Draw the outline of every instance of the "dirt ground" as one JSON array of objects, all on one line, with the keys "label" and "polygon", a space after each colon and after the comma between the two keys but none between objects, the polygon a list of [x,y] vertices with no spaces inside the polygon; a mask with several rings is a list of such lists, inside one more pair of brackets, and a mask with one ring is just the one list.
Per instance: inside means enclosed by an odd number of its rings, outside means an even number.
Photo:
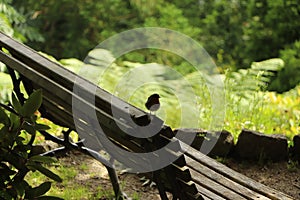
[{"label": "dirt ground", "polygon": [[[89,188],[89,194],[85,197],[83,197],[79,200],[86,200],[95,199],[99,200],[98,198],[91,198],[92,194],[97,194],[100,188],[100,192],[108,195],[103,196],[100,200],[107,200],[113,199],[112,193],[113,189],[106,169],[101,163],[90,157],[79,152],[71,152],[66,156],[59,158],[60,163],[65,166],[71,166],[77,168],[78,173],[72,181],[72,185],[75,181],[77,184],[81,184]],[[123,192],[127,195],[129,199],[136,200],[134,199],[145,200],[158,200],[160,199],[158,191],[156,187],[142,186],[143,183],[138,176],[134,174],[124,173],[119,173],[118,175],[121,187]],[[80,165],[84,162],[86,167],[87,165],[87,169],[80,169]]]},{"label": "dirt ground", "polygon": [[[286,162],[261,164],[246,162],[241,162],[231,159],[226,159],[225,164],[235,170],[261,183],[283,192],[291,196],[296,199],[300,199],[300,168],[294,163],[289,164]],[[86,170],[78,169],[78,173],[74,180],[79,184],[83,184],[90,188],[90,194],[97,194],[100,185],[103,191],[113,191],[105,167],[94,159],[80,153],[74,152],[67,157],[59,158],[62,164],[78,166],[84,161],[88,167]],[[132,199],[155,200],[160,199],[158,191],[155,187],[143,186],[139,176],[131,174],[119,174],[122,190]],[[111,199],[106,197],[102,197],[101,200]],[[88,198],[82,197],[83,200]]]},{"label": "dirt ground", "polygon": [[261,183],[291,196],[296,200],[300,199],[300,166],[295,162],[284,162],[268,163],[260,164],[256,162],[241,162],[231,159],[232,160],[227,160],[225,164],[236,171],[237,171]]}]

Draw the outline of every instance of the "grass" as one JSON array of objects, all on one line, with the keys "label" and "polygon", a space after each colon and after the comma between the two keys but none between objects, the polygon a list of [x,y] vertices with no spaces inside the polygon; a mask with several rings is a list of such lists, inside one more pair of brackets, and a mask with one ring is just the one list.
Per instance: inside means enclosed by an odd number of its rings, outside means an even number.
[{"label": "grass", "polygon": [[[98,173],[101,168],[97,165],[97,161],[92,162],[90,157],[75,152],[71,152],[69,156],[59,158],[58,162],[54,165],[49,166],[49,169],[58,175],[63,179],[62,183],[53,182],[50,191],[46,194],[50,196],[56,196],[68,200],[95,200],[104,199],[111,200],[115,198],[110,181]],[[29,172],[25,178],[31,186],[36,186],[40,184],[45,181],[51,181],[45,176],[38,172]],[[129,184],[133,184],[125,181],[120,178],[120,186],[124,191],[126,188],[126,194],[133,200],[141,200],[141,193],[140,195],[133,186],[131,191],[131,186],[128,187]]]},{"label": "grass", "polygon": [[[109,190],[101,188],[101,185],[94,185],[98,183],[93,183],[92,177],[85,180],[80,180],[80,172],[84,173],[89,167],[84,163],[79,165],[73,163],[68,159],[60,159],[57,164],[49,167],[50,170],[57,174],[63,179],[62,183],[53,182],[50,190],[46,195],[60,197],[67,200],[78,199],[82,200],[99,199],[101,198],[112,199],[114,198],[113,192],[110,188]],[[38,185],[44,181],[49,181],[49,179],[38,172],[30,172],[26,177],[27,181],[34,186]]]},{"label": "grass", "polygon": [[299,167],[299,165],[298,161],[296,161],[290,160],[287,164],[287,169],[291,172],[296,172]]},{"label": "grass", "polygon": [[226,119],[224,128],[230,132],[234,133],[235,138],[237,138],[240,130],[244,128],[261,132],[267,134],[281,134],[285,135],[289,139],[291,144],[293,136],[300,132],[299,124],[300,118],[300,85],[294,89],[286,93],[282,94],[277,94],[274,92],[262,92],[260,91],[255,94],[254,95],[253,99],[248,100],[240,99],[230,99],[231,104],[227,106],[226,113]]}]

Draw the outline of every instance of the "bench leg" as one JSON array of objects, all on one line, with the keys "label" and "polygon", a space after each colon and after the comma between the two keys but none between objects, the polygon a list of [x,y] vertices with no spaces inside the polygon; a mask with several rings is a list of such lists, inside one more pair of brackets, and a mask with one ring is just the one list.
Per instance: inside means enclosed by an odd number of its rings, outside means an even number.
[{"label": "bench leg", "polygon": [[117,200],[122,200],[124,199],[124,195],[121,190],[120,187],[118,178],[116,172],[113,168],[107,167],[106,168],[107,170],[112,184],[115,195]]},{"label": "bench leg", "polygon": [[168,200],[168,199],[165,188],[160,180],[159,174],[161,173],[158,171],[154,171],[153,173],[152,171],[152,175],[157,186],[161,199],[162,200]]}]

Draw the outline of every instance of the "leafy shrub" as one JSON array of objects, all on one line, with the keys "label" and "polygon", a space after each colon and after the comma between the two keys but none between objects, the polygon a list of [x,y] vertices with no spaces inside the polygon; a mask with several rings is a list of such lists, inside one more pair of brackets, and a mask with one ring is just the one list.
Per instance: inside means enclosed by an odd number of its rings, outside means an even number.
[{"label": "leafy shrub", "polygon": [[267,89],[267,87],[270,83],[272,78],[274,77],[277,72],[281,70],[284,66],[284,63],[282,59],[276,58],[272,58],[274,59],[269,59],[264,61],[258,62],[254,62],[252,63],[250,68],[246,69],[241,69],[236,72],[234,72],[228,73],[228,79],[231,83],[230,84],[230,88],[240,93],[241,93],[241,95],[253,92],[255,92]]},{"label": "leafy shrub", "polygon": [[[55,161],[53,158],[47,157],[34,153],[37,148],[33,144],[37,130],[45,130],[50,127],[36,122],[37,117],[35,115],[36,110],[39,108],[42,102],[42,94],[41,90],[37,90],[29,96],[26,102],[22,106],[13,92],[12,97],[12,107],[1,104],[0,113],[0,194],[0,199],[8,200],[15,199],[61,199],[56,197],[47,197],[43,195],[51,188],[51,182],[47,181],[34,188],[24,179],[27,173],[31,171],[38,171],[50,178],[61,183],[61,178],[49,170],[44,165],[53,163]],[[30,138],[29,142],[26,138]]]},{"label": "leafy shrub", "polygon": [[299,97],[300,92],[299,87],[292,90],[284,94],[278,94],[274,92],[265,91],[272,78],[284,65],[283,59],[270,59],[265,61],[253,63],[249,69],[242,69],[235,72],[227,72],[225,83],[226,89],[226,112],[225,129],[233,133],[236,139],[241,129],[245,128],[258,131],[265,133],[280,133],[285,135],[290,139],[299,132],[299,127],[297,123],[299,120],[300,114],[298,109],[300,100]]},{"label": "leafy shrub", "polygon": [[270,90],[274,90],[278,92],[284,92],[289,90],[293,88],[298,84],[300,83],[300,63],[300,40],[298,41],[297,41],[290,47],[285,48],[285,49],[280,52],[280,57],[284,60],[285,64],[285,67],[278,74],[276,78],[272,83],[269,88]]},{"label": "leafy shrub", "polygon": [[39,33],[35,27],[31,26],[26,18],[27,16],[24,14],[15,9],[13,5],[12,6],[13,1],[11,0],[1,0],[0,3],[0,30],[8,35],[17,39],[23,42],[32,41],[44,42],[44,40],[43,36]]}]

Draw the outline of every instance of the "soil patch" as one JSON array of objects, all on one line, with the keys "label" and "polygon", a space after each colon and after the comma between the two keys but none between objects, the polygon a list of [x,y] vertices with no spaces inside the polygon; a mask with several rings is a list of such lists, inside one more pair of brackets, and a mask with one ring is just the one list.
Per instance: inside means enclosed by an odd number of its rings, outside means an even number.
[{"label": "soil patch", "polygon": [[[259,182],[289,195],[296,199],[300,199],[300,171],[299,166],[295,163],[288,164],[287,162],[268,163],[264,164],[246,162],[242,162],[232,159],[226,159],[225,164],[231,168]],[[59,159],[62,165],[67,166],[80,166],[81,163],[86,163],[87,169],[82,169],[78,168],[78,173],[73,181],[75,183],[84,185],[89,188],[90,194],[97,194],[101,189],[105,194],[100,200],[111,199],[112,197],[112,188],[106,169],[102,164],[88,156],[77,152],[72,152],[68,156]],[[156,187],[142,186],[143,183],[140,179],[140,177],[134,174],[122,174],[118,173],[122,189],[131,199],[156,200],[160,199],[158,191]],[[82,200],[91,198],[81,197]]]},{"label": "soil patch", "polygon": [[278,162],[273,162],[261,164],[257,162],[252,162],[238,161],[233,159],[229,159],[225,161],[225,165],[236,171],[241,173],[257,181],[258,182],[268,186],[291,196],[296,199],[300,199],[300,170],[299,165],[295,162],[288,163],[284,161]]},{"label": "soil patch", "polygon": [[[83,185],[88,188],[89,192],[85,197],[79,198],[82,200],[98,199],[100,198],[91,198],[91,196],[96,196],[99,192],[105,195],[99,200],[103,200],[114,199],[113,191],[106,168],[101,163],[94,159],[89,156],[83,154],[79,152],[70,152],[67,156],[59,158],[60,164],[66,167],[71,166],[76,168],[78,173],[72,181],[67,185]],[[143,183],[138,176],[134,174],[124,173],[125,174],[118,173],[120,183],[122,190],[129,198],[129,199],[158,200],[160,199],[159,193],[156,187],[142,186]],[[84,163],[86,167],[82,168],[82,163]]]}]

